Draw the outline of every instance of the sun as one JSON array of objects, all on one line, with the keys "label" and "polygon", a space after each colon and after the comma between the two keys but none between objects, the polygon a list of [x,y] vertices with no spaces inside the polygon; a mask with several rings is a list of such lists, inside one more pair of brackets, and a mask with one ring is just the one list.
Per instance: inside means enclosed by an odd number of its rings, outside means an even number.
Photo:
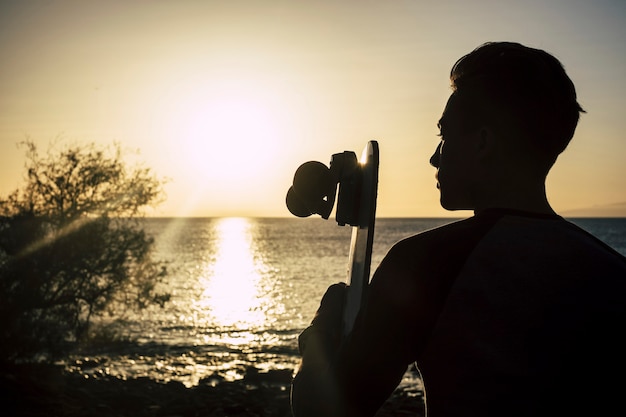
[{"label": "sun", "polygon": [[293,137],[293,112],[289,105],[289,93],[275,84],[245,74],[240,77],[208,77],[204,84],[188,81],[172,95],[168,105],[171,110],[163,115],[167,120],[169,137],[167,145],[169,154],[164,156],[168,171],[174,180],[169,184],[168,200],[173,196],[171,205],[179,215],[243,215],[260,210],[281,199],[278,195],[283,193],[283,178],[287,178],[284,167],[289,158],[289,138]]},{"label": "sun", "polygon": [[201,102],[188,118],[188,124],[181,145],[185,148],[186,162],[205,180],[222,179],[232,183],[238,183],[257,176],[268,168],[274,159],[277,147],[278,131],[276,120],[275,109],[263,100],[250,95],[228,94],[205,102]]}]

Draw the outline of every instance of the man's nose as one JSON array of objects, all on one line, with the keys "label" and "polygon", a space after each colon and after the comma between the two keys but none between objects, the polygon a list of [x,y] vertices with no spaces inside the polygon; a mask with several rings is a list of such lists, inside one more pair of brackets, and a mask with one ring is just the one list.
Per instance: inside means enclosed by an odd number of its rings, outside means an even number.
[{"label": "man's nose", "polygon": [[429,163],[434,167],[439,169],[440,161],[441,143],[440,143],[431,157],[429,161]]}]

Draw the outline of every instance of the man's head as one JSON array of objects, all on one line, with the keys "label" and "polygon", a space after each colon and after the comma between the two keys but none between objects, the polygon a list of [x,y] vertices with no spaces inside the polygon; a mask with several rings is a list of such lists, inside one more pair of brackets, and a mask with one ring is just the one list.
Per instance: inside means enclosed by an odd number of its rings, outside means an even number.
[{"label": "man's head", "polygon": [[507,180],[515,180],[545,177],[559,154],[566,148],[574,133],[582,109],[578,103],[574,86],[558,60],[544,51],[509,42],[486,43],[457,61],[450,72],[453,91],[440,122],[442,141],[431,161],[438,169],[442,205],[449,209],[473,209],[486,194],[497,192]]}]

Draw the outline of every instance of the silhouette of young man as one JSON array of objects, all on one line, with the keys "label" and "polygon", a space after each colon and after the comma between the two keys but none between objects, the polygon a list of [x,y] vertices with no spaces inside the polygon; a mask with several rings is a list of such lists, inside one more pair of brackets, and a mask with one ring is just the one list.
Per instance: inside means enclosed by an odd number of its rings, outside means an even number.
[{"label": "silhouette of young man", "polygon": [[346,341],[341,342],[339,335],[345,284],[330,286],[312,323],[299,337],[302,362],[292,386],[292,408],[295,416],[373,416],[399,383],[409,364],[416,363],[425,384],[427,416],[605,416],[623,412],[622,399],[626,390],[626,346],[623,333],[626,328],[626,259],[606,245],[554,213],[546,197],[545,180],[550,168],[573,136],[582,109],[577,102],[575,88],[559,61],[544,51],[506,42],[484,44],[458,61],[451,70],[452,92],[440,121],[441,140],[430,162],[436,168],[441,205],[448,210],[473,209],[473,217],[410,237],[394,245],[372,277],[367,304]]}]

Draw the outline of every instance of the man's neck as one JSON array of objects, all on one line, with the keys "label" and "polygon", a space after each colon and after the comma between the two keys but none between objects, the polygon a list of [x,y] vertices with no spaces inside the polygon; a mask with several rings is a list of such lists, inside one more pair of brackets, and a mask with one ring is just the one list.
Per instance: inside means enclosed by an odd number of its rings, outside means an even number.
[{"label": "man's neck", "polygon": [[475,207],[474,211],[477,213],[489,209],[504,209],[520,211],[539,214],[552,215],[556,214],[548,202],[543,182],[540,187],[528,188],[518,187],[505,189],[490,198],[486,198]]}]

